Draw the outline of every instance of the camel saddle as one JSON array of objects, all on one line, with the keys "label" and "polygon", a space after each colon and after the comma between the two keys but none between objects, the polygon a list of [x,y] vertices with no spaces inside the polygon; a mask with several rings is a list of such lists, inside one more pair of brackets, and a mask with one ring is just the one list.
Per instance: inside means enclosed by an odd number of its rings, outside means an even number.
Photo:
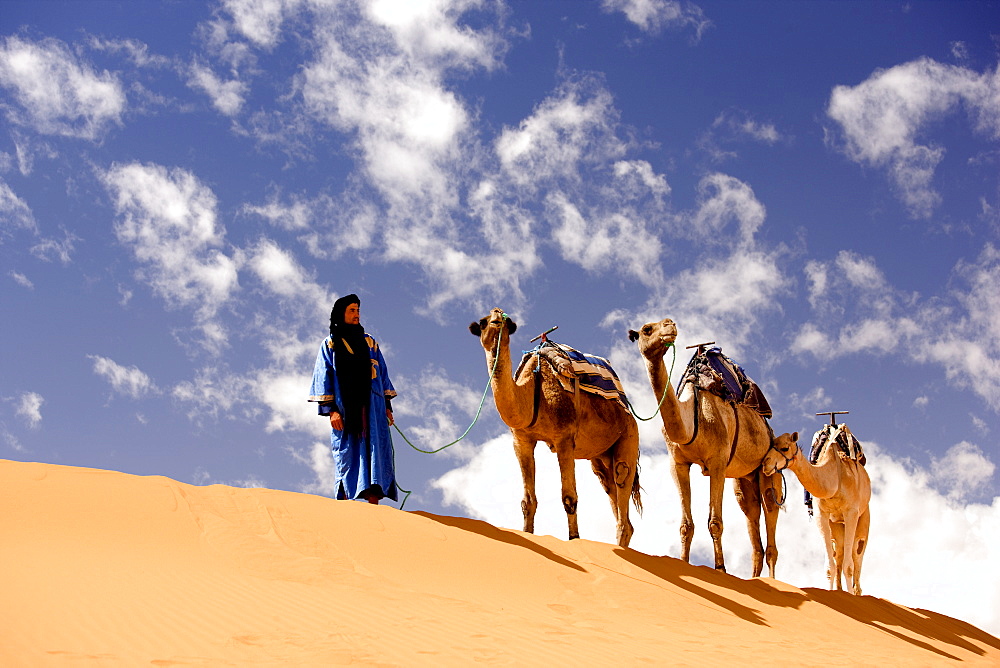
[{"label": "camel saddle", "polygon": [[730,402],[747,405],[757,411],[764,419],[772,418],[772,411],[763,393],[755,382],[750,379],[739,365],[722,353],[721,347],[712,347],[693,355],[678,385],[677,396],[682,393],[687,383],[694,383],[698,389],[710,392]]},{"label": "camel saddle", "polygon": [[831,442],[835,443],[847,457],[860,462],[863,467],[866,463],[866,458],[860,443],[850,430],[845,423],[833,425],[826,425],[814,435],[810,457],[811,464],[816,464],[825,445]]},{"label": "camel saddle", "polygon": [[515,378],[519,377],[523,368],[533,357],[540,366],[542,359],[551,367],[564,390],[574,392],[578,389],[619,403],[628,410],[627,398],[621,382],[607,359],[596,355],[582,353],[567,345],[546,340],[533,350],[525,351],[515,374]]},{"label": "camel saddle", "polygon": [[[834,444],[848,457],[859,462],[863,467],[866,463],[866,458],[860,443],[850,430],[845,423],[825,425],[822,429],[815,433],[810,454],[810,461],[813,465],[817,463],[822,452],[827,444]],[[806,490],[804,494],[804,501],[811,518],[813,515],[813,496]]]}]

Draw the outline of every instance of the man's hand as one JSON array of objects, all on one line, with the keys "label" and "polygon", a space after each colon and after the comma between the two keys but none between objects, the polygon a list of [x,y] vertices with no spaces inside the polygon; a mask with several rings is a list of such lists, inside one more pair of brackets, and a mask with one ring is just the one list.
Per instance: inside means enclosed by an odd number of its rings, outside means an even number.
[{"label": "man's hand", "polygon": [[342,431],[344,426],[342,417],[339,412],[333,412],[329,414],[330,419],[330,423],[332,428],[338,431]]},{"label": "man's hand", "polygon": [[386,414],[389,426],[393,426],[394,424],[394,419],[393,414],[391,409],[387,408],[386,410]]}]

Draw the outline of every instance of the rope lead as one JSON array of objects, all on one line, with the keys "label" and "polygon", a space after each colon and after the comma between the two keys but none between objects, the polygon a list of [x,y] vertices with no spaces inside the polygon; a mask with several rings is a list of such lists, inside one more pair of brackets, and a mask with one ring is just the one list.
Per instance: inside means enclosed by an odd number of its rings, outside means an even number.
[{"label": "rope lead", "polygon": [[[447,444],[432,450],[426,450],[419,447],[414,444],[409,440],[401,429],[394,422],[393,427],[410,447],[419,452],[426,454],[434,454],[454,445],[464,439],[478,420],[480,416],[494,376],[498,365],[499,357],[499,349],[500,339],[502,335],[502,327],[497,340],[497,350],[492,368],[475,416],[472,422],[469,426],[459,438]],[[399,509],[402,510],[405,503],[409,496],[412,492],[404,489],[399,485],[397,480],[396,485],[399,490],[406,493]],[[392,448],[393,458],[393,470],[395,470],[395,447]],[[502,317],[505,321],[508,317],[505,312]]]},{"label": "rope lead", "polygon": [[671,343],[667,345],[671,349],[672,355],[672,361],[666,384],[662,395],[653,414],[647,418],[643,418],[636,413],[630,402],[628,402],[629,409],[633,416],[640,421],[648,421],[653,419],[658,414],[670,388],[670,376],[672,376],[673,371],[676,360],[676,349],[674,344]]}]

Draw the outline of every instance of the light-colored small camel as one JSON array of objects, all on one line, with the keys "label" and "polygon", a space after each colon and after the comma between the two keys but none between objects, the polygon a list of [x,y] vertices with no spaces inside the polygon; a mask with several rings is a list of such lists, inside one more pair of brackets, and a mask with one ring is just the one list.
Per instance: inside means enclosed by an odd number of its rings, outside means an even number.
[{"label": "light-colored small camel", "polygon": [[[514,451],[520,466],[524,487],[522,506],[525,532],[533,533],[536,507],[534,451],[538,441],[544,441],[557,456],[562,486],[562,501],[568,519],[569,539],[579,538],[575,468],[574,459],[587,459],[609,497],[617,526],[617,543],[627,548],[634,530],[629,519],[629,499],[641,510],[638,470],[639,440],[637,424],[629,411],[618,402],[578,389],[572,393],[563,389],[550,366],[542,362],[540,373],[535,373],[536,364],[526,364],[517,379],[512,378],[509,338],[518,327],[500,308],[494,308],[488,316],[470,324],[470,332],[479,337],[486,354],[487,367],[493,373],[491,383],[498,412],[513,434]],[[535,382],[541,382],[537,408],[535,404]]]},{"label": "light-colored small camel", "polygon": [[[770,576],[774,578],[778,552],[774,541],[779,508],[773,493],[761,494],[762,484],[765,491],[772,483],[763,481],[759,467],[771,444],[771,432],[765,420],[754,408],[741,404],[732,404],[708,391],[696,391],[693,384],[687,384],[680,398],[676,396],[664,363],[664,355],[678,337],[675,322],[667,318],[643,325],[638,332],[631,330],[628,338],[638,342],[638,348],[645,360],[651,387],[657,399],[663,398],[660,410],[666,444],[673,460],[672,475],[681,498],[682,518],[680,530],[682,559],[689,562],[694,529],[691,507],[690,466],[700,464],[703,474],[710,478],[710,505],[708,526],[714,547],[715,569],[726,571],[721,540],[723,532],[722,503],[725,478],[733,478],[738,502],[745,515],[752,546],[754,578],[761,574],[765,558]],[[763,503],[768,544],[765,552],[761,542],[759,528],[760,507]]]},{"label": "light-colored small camel", "polygon": [[[870,478],[861,462],[847,455],[835,443],[835,435],[831,435],[821,452],[814,466],[797,445],[798,432],[778,436],[771,451],[764,457],[763,470],[767,476],[787,468],[795,474],[803,486],[817,501],[819,523],[825,543],[828,559],[828,574],[831,590],[842,590],[841,573],[845,577],[848,590],[861,596],[860,578],[863,556],[867,547],[870,524],[869,504],[871,493]],[[845,548],[850,545],[850,558],[846,558]],[[847,429],[846,425],[841,425],[841,429]]]}]

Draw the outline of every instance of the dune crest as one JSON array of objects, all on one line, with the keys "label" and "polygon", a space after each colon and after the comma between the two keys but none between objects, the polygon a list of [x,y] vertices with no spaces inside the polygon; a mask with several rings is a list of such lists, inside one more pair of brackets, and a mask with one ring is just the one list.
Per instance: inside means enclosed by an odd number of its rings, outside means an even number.
[{"label": "dune crest", "polygon": [[5,666],[90,665],[437,665],[448,663],[591,665],[606,662],[718,665],[775,657],[790,665],[933,665],[960,660],[972,665],[1000,665],[1000,639],[954,618],[865,596],[796,587],[768,578],[745,580],[668,557],[657,557],[603,543],[530,535],[477,521],[273,490],[188,485],[163,477],[144,477],[100,470],[0,460],[0,624],[4,638],[0,658]]}]

